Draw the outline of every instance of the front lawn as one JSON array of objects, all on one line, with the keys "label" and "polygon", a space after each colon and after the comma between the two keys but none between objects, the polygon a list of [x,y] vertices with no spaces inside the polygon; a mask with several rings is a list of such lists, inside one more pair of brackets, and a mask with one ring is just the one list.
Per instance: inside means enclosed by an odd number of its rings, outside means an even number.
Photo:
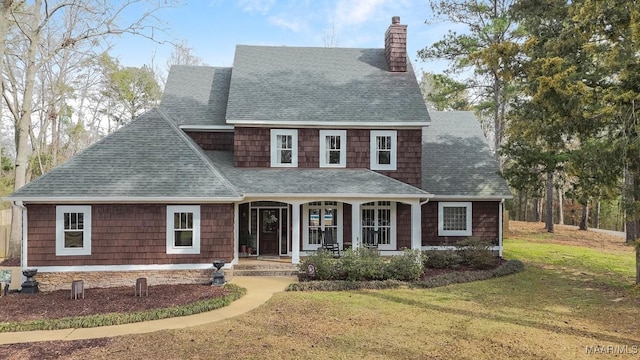
[{"label": "front lawn", "polygon": [[[251,358],[262,359],[361,359],[583,359],[640,358],[640,295],[629,286],[633,272],[633,249],[617,244],[613,247],[587,249],[578,245],[581,239],[573,237],[570,246],[555,240],[565,232],[560,228],[543,241],[538,234],[524,235],[505,241],[505,257],[521,259],[525,264],[525,270],[514,275],[475,282],[428,289],[367,290],[335,292],[279,292],[266,304],[244,315],[217,323],[186,329],[115,338],[100,346],[71,354],[70,359],[119,359],[142,358],[169,359]],[[512,221],[512,227],[524,226]]]}]

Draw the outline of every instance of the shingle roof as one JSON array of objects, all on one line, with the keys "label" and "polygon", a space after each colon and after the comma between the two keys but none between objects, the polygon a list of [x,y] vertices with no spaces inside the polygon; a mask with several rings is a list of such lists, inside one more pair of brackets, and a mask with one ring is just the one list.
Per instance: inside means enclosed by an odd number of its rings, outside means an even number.
[{"label": "shingle roof", "polygon": [[406,72],[394,73],[388,71],[383,49],[286,47],[250,46],[238,45],[236,49],[227,109],[227,122],[232,123],[303,124],[326,125],[338,122],[368,125],[390,125],[411,124],[423,126],[428,124],[429,116],[410,63]]},{"label": "shingle roof", "polygon": [[173,65],[170,70],[161,103],[160,108],[179,125],[227,125],[225,120],[228,95],[232,69],[220,67]]},{"label": "shingle roof", "polygon": [[219,170],[237,187],[238,191],[246,195],[283,195],[290,196],[314,194],[348,196],[357,197],[375,197],[398,198],[404,197],[417,198],[426,198],[430,196],[427,192],[407,184],[367,169],[305,169],[297,168],[293,169],[251,168],[237,168],[233,166],[233,153],[221,151],[205,151],[207,155]]},{"label": "shingle roof", "polygon": [[486,142],[477,120],[472,112],[447,112],[431,111],[431,125],[423,129],[422,176],[422,188],[432,193],[437,197],[444,197],[448,196],[459,197],[467,196],[472,197],[503,198],[510,198],[511,194],[505,181],[498,173],[498,165]]},{"label": "shingle roof", "polygon": [[141,116],[130,124],[109,135],[43,176],[31,182],[8,197],[13,200],[56,199],[123,199],[146,199],[150,201],[194,198],[206,200],[227,200],[232,201],[240,198],[234,187],[210,164],[200,148],[158,110],[154,109]]}]

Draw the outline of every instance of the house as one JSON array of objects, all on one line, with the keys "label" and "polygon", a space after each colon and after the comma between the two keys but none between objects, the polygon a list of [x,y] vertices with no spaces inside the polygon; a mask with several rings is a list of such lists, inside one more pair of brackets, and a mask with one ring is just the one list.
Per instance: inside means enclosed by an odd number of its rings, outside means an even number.
[{"label": "house", "polygon": [[[92,286],[112,286],[128,284],[138,276],[153,276],[154,282],[205,282],[210,279],[213,259],[224,259],[228,267],[238,264],[242,256],[283,256],[298,264],[301,257],[321,247],[323,237],[335,240],[341,249],[374,243],[383,255],[399,254],[403,249],[444,249],[469,236],[491,240],[499,253],[502,249],[501,227],[503,200],[511,196],[505,181],[497,175],[498,167],[471,112],[428,112],[406,53],[406,28],[395,16],[385,35],[385,48],[375,49],[249,46],[237,45],[233,67],[172,66],[161,104],[56,168],[7,197],[23,210],[24,225],[22,267],[36,267],[42,289],[65,287],[75,278],[82,278]],[[255,248],[250,254],[245,249],[247,244]]]}]

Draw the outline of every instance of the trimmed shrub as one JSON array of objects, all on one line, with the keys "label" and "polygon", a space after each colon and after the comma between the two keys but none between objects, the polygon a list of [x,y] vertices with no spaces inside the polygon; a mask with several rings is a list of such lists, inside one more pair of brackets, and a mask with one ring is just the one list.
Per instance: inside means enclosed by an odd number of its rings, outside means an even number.
[{"label": "trimmed shrub", "polygon": [[374,290],[393,289],[407,286],[407,283],[394,280],[385,280],[381,281],[377,280],[371,281],[351,281],[340,280],[336,281],[324,281],[302,282],[289,284],[285,291],[342,291],[361,290],[365,289]]},{"label": "trimmed shrub", "polygon": [[338,260],[338,277],[345,280],[352,281],[381,280],[385,280],[385,264],[379,253],[376,249],[370,249],[362,247],[355,249],[349,249],[343,252],[342,256]]},{"label": "trimmed shrub", "polygon": [[456,251],[462,259],[462,264],[469,266],[475,269],[488,269],[496,265],[497,258],[491,249],[492,245],[490,242],[474,238],[468,238],[455,244],[458,248]]},{"label": "trimmed shrub", "polygon": [[519,260],[510,260],[493,270],[487,270],[465,271],[453,272],[435,276],[424,280],[405,282],[395,280],[375,281],[320,281],[293,283],[286,288],[286,291],[343,291],[369,289],[392,289],[407,286],[414,288],[431,288],[445,286],[458,283],[463,283],[482,280],[509,275],[522,271],[525,265]]},{"label": "trimmed shrub", "polygon": [[428,250],[423,252],[424,264],[426,268],[431,268],[442,269],[449,268],[454,269],[460,266],[462,259],[457,250]]},{"label": "trimmed shrub", "polygon": [[389,279],[405,281],[416,280],[424,273],[424,266],[422,260],[422,253],[418,250],[406,249],[402,255],[392,256],[386,264],[385,278]]},{"label": "trimmed shrub", "polygon": [[[300,281],[317,280],[330,280],[337,279],[337,260],[334,258],[332,253],[324,249],[319,249],[301,261],[299,265],[299,273],[298,277]],[[314,265],[315,271],[315,277],[309,278],[307,272],[310,264]]]}]

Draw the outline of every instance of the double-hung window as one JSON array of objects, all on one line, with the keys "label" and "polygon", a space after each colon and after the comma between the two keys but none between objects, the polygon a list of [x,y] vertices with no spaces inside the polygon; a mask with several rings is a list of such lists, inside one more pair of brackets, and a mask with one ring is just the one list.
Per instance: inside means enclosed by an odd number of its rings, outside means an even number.
[{"label": "double-hung window", "polygon": [[472,202],[438,202],[438,232],[439,236],[472,236]]},{"label": "double-hung window", "polygon": [[370,133],[370,168],[373,170],[396,170],[397,165],[397,135],[396,131],[387,130],[383,131],[373,130]]},{"label": "double-hung window", "polygon": [[346,130],[320,130],[320,167],[335,167],[342,168],[346,167]]},{"label": "double-hung window", "polygon": [[271,167],[298,167],[298,131],[294,129],[271,129]]},{"label": "double-hung window", "polygon": [[56,206],[56,256],[82,255],[91,255],[91,206]]},{"label": "double-hung window", "polygon": [[166,250],[167,254],[200,254],[200,205],[182,205],[170,206],[167,207],[167,226],[166,235],[167,239]]}]

